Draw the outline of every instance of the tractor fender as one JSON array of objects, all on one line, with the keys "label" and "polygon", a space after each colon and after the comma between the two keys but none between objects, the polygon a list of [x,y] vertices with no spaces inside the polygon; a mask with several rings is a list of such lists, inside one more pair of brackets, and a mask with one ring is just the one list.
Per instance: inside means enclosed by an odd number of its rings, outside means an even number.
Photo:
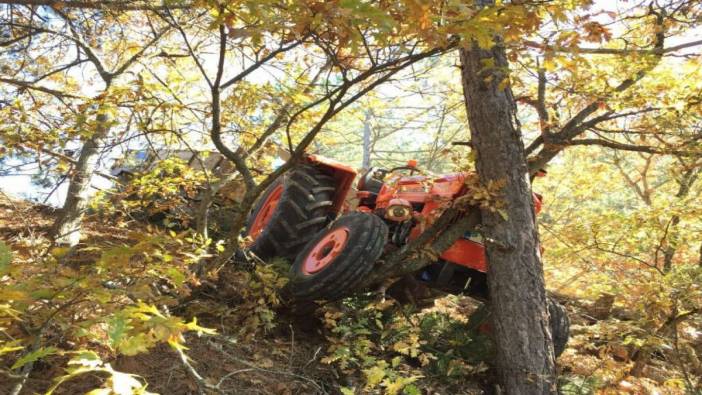
[{"label": "tractor fender", "polygon": [[306,161],[322,169],[334,178],[334,183],[336,188],[333,194],[331,211],[336,214],[344,210],[344,206],[347,198],[357,174],[357,172],[354,168],[332,159],[320,155],[310,154],[305,157]]}]

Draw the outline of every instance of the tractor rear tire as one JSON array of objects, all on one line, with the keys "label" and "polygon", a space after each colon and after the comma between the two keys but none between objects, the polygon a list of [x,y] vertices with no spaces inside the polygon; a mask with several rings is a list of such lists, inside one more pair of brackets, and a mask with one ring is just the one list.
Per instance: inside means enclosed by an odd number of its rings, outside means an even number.
[{"label": "tractor rear tire", "polygon": [[366,275],[371,272],[377,259],[381,256],[388,238],[388,227],[380,217],[368,213],[352,212],[342,216],[329,227],[317,233],[298,256],[293,264],[291,279],[287,286],[288,294],[296,301],[315,300],[335,300],[352,293],[363,281]]},{"label": "tractor rear tire", "polygon": [[[550,318],[549,321],[554,349],[554,353],[556,357],[560,356],[566,348],[569,339],[570,327],[570,321],[565,307],[550,297],[547,297],[547,306]],[[472,313],[469,319],[468,326],[471,330],[481,330],[480,328],[487,333],[491,332],[491,324],[489,320],[490,312],[489,302],[480,306],[476,311]]]},{"label": "tractor rear tire", "polygon": [[331,221],[330,211],[333,204],[333,194],[336,189],[333,177],[313,165],[303,165],[294,169],[270,185],[257,201],[248,219],[245,234],[254,239],[248,249],[263,260],[278,256],[292,260],[311,238]]},{"label": "tractor rear tire", "polygon": [[550,319],[549,323],[551,330],[555,356],[557,357],[561,355],[565,349],[569,339],[570,331],[570,321],[565,307],[548,296],[547,303]]}]

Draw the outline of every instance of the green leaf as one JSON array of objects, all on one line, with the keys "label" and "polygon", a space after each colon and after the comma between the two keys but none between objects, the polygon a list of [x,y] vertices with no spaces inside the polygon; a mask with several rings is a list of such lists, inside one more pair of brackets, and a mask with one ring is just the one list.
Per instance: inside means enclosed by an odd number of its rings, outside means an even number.
[{"label": "green leaf", "polygon": [[385,393],[388,395],[396,395],[400,393],[403,389],[417,380],[423,376],[412,376],[410,377],[399,377],[395,380],[386,379],[383,383],[385,385],[386,389]]},{"label": "green leaf", "polygon": [[166,273],[169,279],[175,284],[179,286],[183,284],[186,280],[186,276],[179,270],[177,268],[171,267],[166,270]]},{"label": "green leaf", "polygon": [[129,337],[121,341],[118,348],[119,352],[127,356],[131,356],[136,355],[140,353],[147,352],[149,345],[154,344],[147,337],[147,335],[143,333],[139,333],[137,336]]},{"label": "green leaf", "polygon": [[403,388],[403,394],[408,395],[421,395],[421,391],[413,384],[410,384]]},{"label": "green leaf", "polygon": [[58,353],[60,351],[54,347],[48,347],[46,348],[40,348],[32,352],[25,355],[16,361],[11,367],[12,370],[20,368],[25,365],[29,363],[34,362],[47,356]]},{"label": "green leaf", "polygon": [[114,318],[110,320],[108,324],[108,328],[107,332],[110,339],[110,345],[114,348],[112,349],[117,349],[119,344],[123,339],[125,334],[129,328],[126,317],[124,315],[118,314]]}]

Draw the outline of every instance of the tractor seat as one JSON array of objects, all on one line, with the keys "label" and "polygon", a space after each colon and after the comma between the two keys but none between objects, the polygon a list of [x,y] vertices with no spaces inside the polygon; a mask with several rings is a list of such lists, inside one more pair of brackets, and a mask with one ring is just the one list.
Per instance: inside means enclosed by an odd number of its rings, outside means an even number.
[{"label": "tractor seat", "polygon": [[372,167],[362,175],[358,182],[357,187],[358,191],[365,191],[370,193],[370,195],[361,199],[359,203],[361,205],[370,206],[374,206],[378,195],[383,185],[383,181],[379,179],[374,177],[374,176],[378,168]]}]

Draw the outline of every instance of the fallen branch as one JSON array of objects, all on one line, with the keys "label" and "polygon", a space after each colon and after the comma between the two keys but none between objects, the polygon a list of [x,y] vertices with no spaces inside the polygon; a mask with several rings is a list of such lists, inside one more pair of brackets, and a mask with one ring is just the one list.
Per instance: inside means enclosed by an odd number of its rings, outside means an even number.
[{"label": "fallen branch", "polygon": [[418,237],[396,252],[389,255],[364,283],[366,288],[380,283],[389,278],[400,277],[414,272],[430,264],[454,243],[467,232],[476,229],[480,222],[480,212],[478,208],[473,207],[465,211],[455,208],[449,208],[424,232]]}]

